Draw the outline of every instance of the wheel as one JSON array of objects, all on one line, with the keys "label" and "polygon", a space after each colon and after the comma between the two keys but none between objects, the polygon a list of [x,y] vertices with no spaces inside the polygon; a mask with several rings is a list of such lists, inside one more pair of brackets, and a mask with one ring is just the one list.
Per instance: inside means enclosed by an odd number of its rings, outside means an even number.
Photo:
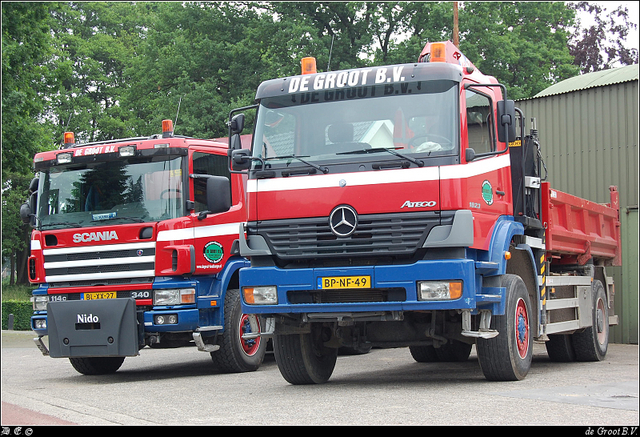
[{"label": "wheel", "polygon": [[607,352],[609,331],[607,298],[604,289],[603,284],[598,280],[594,280],[592,284],[593,303],[592,316],[592,326],[587,328],[583,331],[574,333],[571,337],[573,347],[577,361],[600,361],[604,359]]},{"label": "wheel", "polygon": [[531,366],[533,345],[530,332],[531,306],[526,286],[520,277],[516,275],[506,274],[501,278],[501,286],[506,288],[506,306],[504,316],[492,316],[491,327],[500,332],[496,337],[489,339],[478,339],[476,347],[481,368],[487,380],[504,381],[522,380],[528,372]]},{"label": "wheel", "polygon": [[456,340],[450,340],[438,348],[434,348],[439,362],[462,362],[467,360],[471,352],[472,344],[466,343]]},{"label": "wheel", "polygon": [[412,356],[416,362],[438,362],[438,357],[435,351],[435,347],[428,345],[430,346],[409,346],[409,350]]},{"label": "wheel", "polygon": [[215,366],[223,371],[237,373],[257,370],[263,362],[266,350],[266,341],[259,336],[255,338],[243,339],[243,334],[260,333],[262,324],[259,315],[242,314],[239,289],[229,289],[226,293],[224,303],[224,310],[225,328],[219,343],[220,349],[210,353]]},{"label": "wheel", "polygon": [[338,348],[326,348],[322,343],[329,338],[323,338],[323,328],[321,324],[311,323],[311,333],[306,334],[276,335],[273,342],[274,354],[279,370],[286,381],[292,384],[316,384],[325,383],[330,377],[336,364]]},{"label": "wheel", "polygon": [[75,370],[84,375],[99,375],[115,373],[121,366],[125,358],[126,357],[88,357],[84,358],[69,358],[70,361]]},{"label": "wheel", "polygon": [[548,355],[551,361],[558,362],[571,362],[575,361],[575,355],[571,339],[571,335],[559,334],[549,335],[549,340],[545,344]]}]

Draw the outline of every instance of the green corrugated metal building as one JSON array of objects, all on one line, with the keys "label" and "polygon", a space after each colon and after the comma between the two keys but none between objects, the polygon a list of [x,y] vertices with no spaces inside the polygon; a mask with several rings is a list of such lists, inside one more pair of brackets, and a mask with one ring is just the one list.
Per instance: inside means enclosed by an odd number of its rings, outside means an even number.
[{"label": "green corrugated metal building", "polygon": [[535,118],[540,140],[542,154],[548,173],[548,180],[553,188],[600,203],[609,203],[609,185],[617,185],[620,193],[622,248],[622,267],[608,268],[607,273],[613,275],[615,283],[615,308],[620,320],[619,326],[612,327],[610,342],[638,344],[638,119],[638,64],[577,76],[558,83],[542,91],[532,98],[517,101],[516,106],[523,110],[526,122],[525,126],[527,134],[531,126],[531,118]]}]

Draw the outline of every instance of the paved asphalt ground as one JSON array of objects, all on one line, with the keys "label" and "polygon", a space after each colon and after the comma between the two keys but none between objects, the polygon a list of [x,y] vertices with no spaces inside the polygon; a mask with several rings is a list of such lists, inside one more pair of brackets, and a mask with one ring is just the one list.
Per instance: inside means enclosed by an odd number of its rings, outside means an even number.
[{"label": "paved asphalt ground", "polygon": [[638,393],[638,345],[611,344],[605,361],[592,363],[550,363],[543,344],[535,344],[533,365],[525,380],[516,382],[489,382],[484,379],[474,351],[468,361],[461,363],[415,363],[407,348],[373,350],[367,355],[339,357],[334,373],[327,384],[293,387],[282,378],[271,354],[258,371],[244,374],[221,374],[212,369],[209,355],[192,348],[160,350],[144,348],[138,357],[127,358],[117,374],[106,376],[84,376],[77,373],[66,359],[43,357],[31,340],[33,333],[2,331],[2,427],[50,425],[120,425],[143,426],[226,425],[558,425],[591,427],[595,435],[637,435],[639,422]]}]

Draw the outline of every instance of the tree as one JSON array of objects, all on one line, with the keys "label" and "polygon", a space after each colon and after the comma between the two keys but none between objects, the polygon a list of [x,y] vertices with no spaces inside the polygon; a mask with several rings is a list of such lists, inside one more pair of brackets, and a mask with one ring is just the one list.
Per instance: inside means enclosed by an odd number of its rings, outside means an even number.
[{"label": "tree", "polygon": [[621,5],[613,11],[605,15],[603,7],[597,4],[588,2],[569,3],[570,8],[576,11],[583,11],[593,14],[594,25],[586,27],[581,27],[580,19],[576,21],[576,29],[569,41],[570,54],[574,57],[574,65],[579,67],[581,73],[586,73],[609,69],[619,64],[629,65],[638,63],[638,49],[626,47],[626,41],[630,29],[637,29],[637,24],[630,21],[629,13],[627,7]]},{"label": "tree", "polygon": [[556,82],[576,75],[579,71],[572,63],[573,59],[567,47],[569,33],[574,17],[574,12],[561,2],[465,2],[459,12],[461,51],[484,73],[494,76],[507,86],[509,99],[515,99],[531,97]]}]

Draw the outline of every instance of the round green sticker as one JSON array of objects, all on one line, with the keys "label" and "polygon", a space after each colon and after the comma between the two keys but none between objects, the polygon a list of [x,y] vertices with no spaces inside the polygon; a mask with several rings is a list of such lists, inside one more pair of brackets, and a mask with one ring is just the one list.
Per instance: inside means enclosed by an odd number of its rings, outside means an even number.
[{"label": "round green sticker", "polygon": [[487,180],[484,180],[482,184],[482,197],[485,202],[490,206],[493,202],[493,192],[491,183]]},{"label": "round green sticker", "polygon": [[219,243],[214,241],[206,244],[203,252],[204,256],[208,261],[212,263],[216,263],[220,261],[223,257],[224,253],[222,245]]}]

